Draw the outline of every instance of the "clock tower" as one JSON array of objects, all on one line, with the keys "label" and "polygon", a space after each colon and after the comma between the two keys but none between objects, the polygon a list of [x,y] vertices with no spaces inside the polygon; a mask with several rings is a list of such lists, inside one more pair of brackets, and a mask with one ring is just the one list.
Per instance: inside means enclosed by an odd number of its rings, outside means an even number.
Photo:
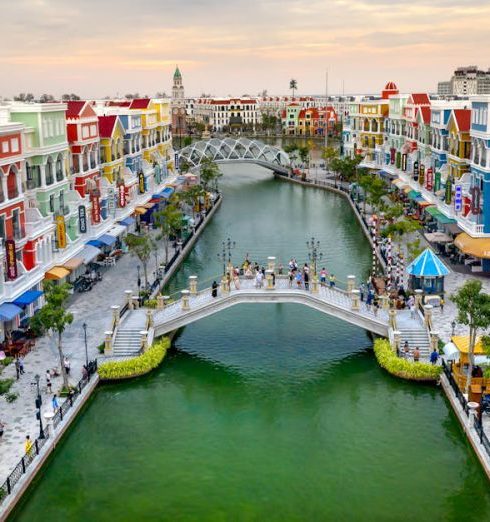
[{"label": "clock tower", "polygon": [[186,133],[186,112],[184,92],[184,87],[182,81],[182,75],[177,65],[173,76],[172,99],[172,132],[174,137],[178,135],[181,136]]}]

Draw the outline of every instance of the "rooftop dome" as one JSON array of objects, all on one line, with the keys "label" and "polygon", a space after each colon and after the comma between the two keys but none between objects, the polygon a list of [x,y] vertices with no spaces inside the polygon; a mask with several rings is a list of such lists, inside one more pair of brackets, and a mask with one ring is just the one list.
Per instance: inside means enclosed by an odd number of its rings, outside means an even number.
[{"label": "rooftop dome", "polygon": [[381,94],[383,99],[388,99],[390,95],[395,95],[399,93],[398,89],[395,83],[391,81],[386,84],[386,85]]},{"label": "rooftop dome", "polygon": [[395,83],[391,81],[387,83],[384,90],[398,90],[398,89]]}]

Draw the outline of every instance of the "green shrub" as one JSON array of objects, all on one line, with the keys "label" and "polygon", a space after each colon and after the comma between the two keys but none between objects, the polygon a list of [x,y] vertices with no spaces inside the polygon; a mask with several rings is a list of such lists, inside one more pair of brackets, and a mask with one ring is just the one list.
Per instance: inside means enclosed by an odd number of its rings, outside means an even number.
[{"label": "green shrub", "polygon": [[162,362],[167,350],[170,346],[170,340],[166,337],[155,342],[141,355],[127,360],[106,362],[99,365],[98,370],[100,379],[105,380],[112,380],[125,379],[140,376],[149,372],[158,366]]},{"label": "green shrub", "polygon": [[101,354],[103,354],[105,349],[105,342],[103,342],[97,346],[98,352]]},{"label": "green shrub", "polygon": [[374,351],[379,364],[383,368],[393,375],[404,379],[420,381],[437,381],[442,370],[442,366],[433,365],[429,363],[415,362],[397,357],[391,348],[389,341],[385,339],[376,339],[374,345]]},{"label": "green shrub", "polygon": [[157,306],[157,299],[150,299],[145,302],[145,307],[152,309],[155,309]]},{"label": "green shrub", "polygon": [[8,392],[14,381],[13,377],[8,379],[6,379],[0,380],[0,395],[6,394]]},{"label": "green shrub", "polygon": [[5,398],[8,403],[12,403],[13,402],[18,398],[19,394],[14,392],[10,392],[5,395]]},{"label": "green shrub", "polygon": [[7,366],[14,361],[13,357],[5,357],[5,359],[1,360],[0,361],[0,366],[6,367]]}]

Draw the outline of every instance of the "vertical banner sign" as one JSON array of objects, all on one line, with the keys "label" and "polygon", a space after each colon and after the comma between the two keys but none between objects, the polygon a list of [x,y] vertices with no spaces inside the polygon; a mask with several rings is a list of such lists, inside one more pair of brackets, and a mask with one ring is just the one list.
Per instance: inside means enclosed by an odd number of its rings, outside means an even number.
[{"label": "vertical banner sign", "polygon": [[462,186],[458,184],[458,185],[455,186],[455,191],[454,206],[455,212],[461,212],[462,208],[463,199],[462,196]]},{"label": "vertical banner sign", "polygon": [[91,203],[91,207],[92,223],[96,224],[100,223],[100,208],[99,197],[95,194],[91,194],[90,199]]},{"label": "vertical banner sign", "polygon": [[66,248],[66,229],[64,216],[56,216],[56,234],[57,246],[60,250]]},{"label": "vertical banner sign", "polygon": [[126,206],[126,201],[125,186],[124,184],[120,184],[118,188],[119,192],[118,193],[118,200],[120,208],[122,208]]},{"label": "vertical banner sign", "polygon": [[113,187],[109,187],[107,191],[107,212],[109,217],[115,217],[116,209],[116,204],[115,197],[116,199],[115,190]]},{"label": "vertical banner sign", "polygon": [[17,263],[15,245],[15,240],[5,240],[6,255],[6,259],[7,275],[8,280],[12,280],[16,279],[18,274],[17,267]]},{"label": "vertical banner sign", "polygon": [[418,181],[421,186],[424,186],[425,180],[425,167],[422,163],[420,166],[420,170],[419,177]]},{"label": "vertical banner sign", "polygon": [[391,156],[390,153],[385,153],[385,163],[386,165],[390,164],[391,160]]},{"label": "vertical banner sign", "polygon": [[433,170],[431,167],[427,169],[426,176],[426,186],[427,190],[431,191],[433,187]]},{"label": "vertical banner sign", "polygon": [[407,154],[405,153],[403,154],[402,155],[402,167],[401,167],[404,172],[407,170]]},{"label": "vertical banner sign", "polygon": [[145,193],[145,179],[144,174],[141,170],[138,176],[139,186],[139,193],[141,194]]},{"label": "vertical banner sign", "polygon": [[390,163],[393,164],[395,163],[396,148],[391,148],[390,151]]},{"label": "vertical banner sign", "polygon": [[441,187],[441,173],[438,171],[437,170],[435,174],[434,185],[434,191],[435,193],[439,191]]},{"label": "vertical banner sign", "polygon": [[449,205],[450,203],[451,205],[452,197],[452,182],[450,178],[449,177],[446,181],[445,194],[445,203]]},{"label": "vertical banner sign", "polygon": [[471,202],[471,212],[473,215],[477,215],[481,213],[480,202],[481,195],[481,191],[479,187],[475,186],[474,186],[470,188],[471,197],[472,195]]},{"label": "vertical banner sign", "polygon": [[175,168],[176,170],[180,170],[179,153],[177,152],[175,152],[174,156],[174,160]]},{"label": "vertical banner sign", "polygon": [[78,208],[79,231],[82,234],[87,232],[87,222],[86,209],[84,205],[80,205]]},{"label": "vertical banner sign", "polygon": [[396,154],[396,168],[400,169],[401,167],[401,154],[402,153],[398,152]]},{"label": "vertical banner sign", "polygon": [[419,162],[417,161],[415,161],[413,165],[413,177],[415,181],[418,181],[419,177]]}]

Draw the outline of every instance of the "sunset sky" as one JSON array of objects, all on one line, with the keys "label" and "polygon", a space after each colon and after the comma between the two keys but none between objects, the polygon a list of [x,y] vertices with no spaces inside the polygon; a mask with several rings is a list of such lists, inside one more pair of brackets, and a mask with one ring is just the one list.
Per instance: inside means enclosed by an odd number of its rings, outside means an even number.
[{"label": "sunset sky", "polygon": [[256,93],[264,89],[277,94],[288,93],[289,78],[297,78],[300,94],[322,94],[325,89],[325,69],[329,69],[329,93],[340,93],[344,79],[346,93],[378,92],[388,80],[396,81],[401,91],[436,90],[437,81],[448,79],[456,66],[475,64],[485,69],[490,67],[490,2],[485,0],[280,0],[107,0],[3,0],[0,27],[0,95],[11,96],[21,91],[31,91],[35,94],[74,92],[84,97],[98,97],[135,92],[152,95],[159,91],[170,93],[173,70],[177,62],[183,74],[186,95],[199,95],[202,91],[216,95]]}]

